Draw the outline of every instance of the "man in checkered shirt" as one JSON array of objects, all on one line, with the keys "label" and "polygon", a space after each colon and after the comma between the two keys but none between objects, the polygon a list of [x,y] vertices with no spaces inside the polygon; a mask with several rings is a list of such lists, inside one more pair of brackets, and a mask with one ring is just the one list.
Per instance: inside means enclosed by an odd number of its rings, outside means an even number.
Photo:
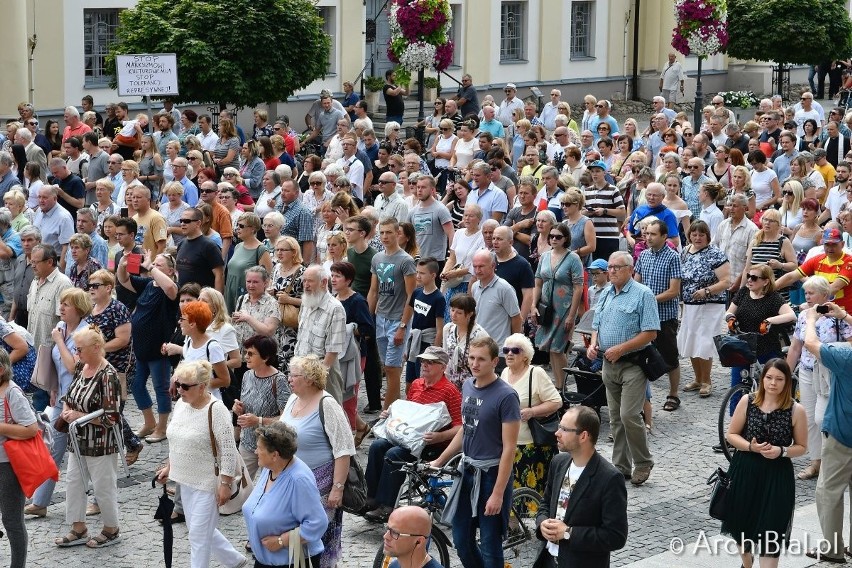
[{"label": "man in checkered shirt", "polygon": [[680,256],[668,245],[667,224],[659,219],[649,223],[643,232],[648,246],[640,255],[635,268],[634,279],[647,285],[655,295],[660,321],[660,330],[654,343],[668,365],[674,367],[669,373],[670,391],[663,408],[666,412],[676,410],[680,405],[678,394],[680,378],[679,356],[677,344],[679,298],[681,287],[682,274]]}]

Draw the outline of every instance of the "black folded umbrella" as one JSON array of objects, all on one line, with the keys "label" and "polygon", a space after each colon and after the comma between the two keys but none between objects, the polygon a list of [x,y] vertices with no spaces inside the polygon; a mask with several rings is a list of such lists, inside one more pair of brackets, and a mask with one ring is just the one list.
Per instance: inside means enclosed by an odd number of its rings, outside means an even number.
[{"label": "black folded umbrella", "polygon": [[[159,498],[158,506],[154,516],[155,519],[160,521],[163,527],[163,553],[166,568],[172,568],[173,542],[173,530],[171,517],[174,507],[174,503],[170,498],[167,492],[166,484],[163,483],[162,494]],[[154,488],[157,479],[156,475],[152,481],[152,488]]]}]

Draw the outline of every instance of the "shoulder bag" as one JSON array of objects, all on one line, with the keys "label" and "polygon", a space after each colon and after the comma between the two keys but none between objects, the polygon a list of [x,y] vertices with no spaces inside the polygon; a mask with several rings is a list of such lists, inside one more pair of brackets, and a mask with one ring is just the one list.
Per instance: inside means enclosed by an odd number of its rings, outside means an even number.
[{"label": "shoulder bag", "polygon": [[646,377],[650,381],[655,381],[673,369],[663,358],[656,346],[652,342],[649,345],[642,349],[624,356],[625,360],[640,367]]},{"label": "shoulder bag", "polygon": [[[555,412],[543,418],[530,418],[527,422],[535,445],[543,445],[556,446],[556,437],[555,435],[559,425],[560,419],[558,412]],[[533,367],[531,366],[528,379],[528,407],[532,408],[532,383]]]},{"label": "shoulder bag", "polygon": [[52,359],[51,348],[49,345],[41,344],[38,348],[31,384],[38,388],[47,392],[58,391],[59,386],[58,379],[58,373]]},{"label": "shoulder bag", "polygon": [[[548,327],[552,325],[555,315],[555,310],[553,306],[553,299],[554,289],[556,285],[556,275],[563,262],[567,259],[571,252],[566,252],[565,254],[553,271],[552,277],[551,288],[548,302],[539,301],[537,305],[538,317],[538,325],[545,327]],[[552,259],[552,251],[548,261],[549,263]]]},{"label": "shoulder bag", "polygon": [[[281,325],[287,328],[298,329],[300,308],[291,304],[280,304]],[[289,296],[295,284],[297,278],[294,273],[288,286],[283,291]]]},{"label": "shoulder bag", "polygon": [[[7,454],[11,466],[24,494],[28,498],[32,497],[36,489],[48,479],[59,481],[59,471],[43,437],[42,428],[38,415],[33,408],[39,427],[37,435],[25,440],[18,440],[9,438],[3,443],[3,447]],[[4,401],[4,423],[14,424],[8,401],[8,389]],[[10,385],[9,388],[18,388]]]},{"label": "shoulder bag", "polygon": [[[250,495],[254,487],[253,481],[239,452],[237,455],[237,464],[239,471],[233,478],[230,486],[231,494],[227,502],[219,507],[220,514],[226,516],[240,511],[243,505]],[[217,445],[213,429],[213,401],[208,407],[208,424],[210,440],[214,459],[214,471],[217,478],[217,484],[220,472]]]},{"label": "shoulder bag", "polygon": [[[358,463],[355,455],[351,455],[349,462],[349,468],[343,491],[343,497],[342,508],[347,512],[353,514],[360,515],[366,506],[367,501],[365,476],[361,467]],[[325,394],[320,400],[318,407],[319,417],[323,432],[331,446],[331,443],[325,428],[324,411],[324,399],[333,397]]]},{"label": "shoulder bag", "polygon": [[709,513],[712,518],[723,521],[727,519],[728,507],[727,498],[730,488],[731,480],[727,472],[719,466],[714,473],[707,479],[707,485],[712,485],[709,509]]}]

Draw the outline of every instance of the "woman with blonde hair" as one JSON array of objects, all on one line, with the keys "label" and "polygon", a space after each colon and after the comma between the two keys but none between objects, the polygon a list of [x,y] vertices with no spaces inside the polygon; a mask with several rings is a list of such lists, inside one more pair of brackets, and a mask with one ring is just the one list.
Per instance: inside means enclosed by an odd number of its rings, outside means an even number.
[{"label": "woman with blonde hair", "polygon": [[[285,305],[295,306],[298,310],[301,306],[303,290],[302,276],[306,270],[298,241],[292,236],[282,236],[275,245],[275,253],[277,261],[272,273],[269,293],[272,297],[277,299],[277,306],[279,310],[283,310]],[[289,369],[289,363],[295,351],[298,329],[279,325],[276,331],[275,338],[278,343],[279,368],[286,374]]]},{"label": "woman with blonde hair", "polygon": [[26,210],[26,197],[22,191],[18,189],[11,189],[4,194],[3,198],[4,204],[9,210],[12,221],[11,226],[16,232],[21,232],[19,231],[32,222],[25,212]]},{"label": "woman with blonde hair", "polygon": [[141,156],[139,162],[139,174],[138,179],[142,183],[151,191],[152,199],[160,197],[160,188],[164,178],[164,163],[158,148],[151,135],[146,134],[142,136],[141,149]]},{"label": "woman with blonde hair", "polygon": [[227,167],[238,168],[239,164],[239,159],[240,141],[233,121],[228,118],[222,118],[219,123],[219,138],[213,151],[213,161],[216,166],[218,171],[222,171]]},{"label": "woman with blonde hair", "polygon": [[[292,392],[280,419],[295,430],[301,442],[295,456],[303,460],[313,472],[329,522],[328,528],[322,538],[325,549],[322,554],[320,568],[331,568],[339,562],[341,554],[343,511],[341,507],[343,498],[343,488],[347,478],[350,462],[356,452],[349,422],[343,409],[325,390],[328,371],[320,359],[313,355],[305,357],[294,357],[290,363],[289,380]],[[318,415],[322,404],[322,416]]]},{"label": "woman with blonde hair", "polygon": [[242,362],[235,328],[232,324],[224,297],[216,288],[206,287],[201,290],[198,300],[207,304],[212,313],[212,319],[206,332],[211,338],[219,342],[226,356],[226,364],[229,369],[234,370],[238,369]]},{"label": "woman with blonde hair", "polygon": [[[213,377],[213,368],[207,360],[180,363],[174,373],[174,380],[180,396],[168,427],[169,455],[166,465],[157,471],[157,481],[163,484],[172,479],[179,487],[185,514],[190,551],[190,567],[197,568],[209,566],[212,555],[221,565],[240,567],[247,565],[247,559],[235,549],[217,528],[219,517],[218,507],[229,500],[231,493],[231,483],[240,465],[230,413],[222,402],[212,397],[208,387]],[[214,457],[211,436],[216,446],[216,453],[218,457]]]},{"label": "woman with blonde hair", "polygon": [[321,263],[325,269],[330,270],[331,265],[338,262],[343,262],[347,260],[347,242],[342,232],[337,232],[328,235],[326,239],[326,254],[324,259]]},{"label": "woman with blonde hair", "polygon": [[184,192],[183,186],[180,182],[170,181],[163,186],[163,193],[166,198],[165,203],[161,205],[159,211],[166,221],[167,229],[167,233],[175,246],[179,245],[185,238],[180,220],[183,212],[191,207],[183,200]]},{"label": "woman with blonde hair", "polygon": [[[89,207],[95,212],[96,216],[99,233],[102,233],[103,222],[107,218],[120,212],[120,207],[116,202],[112,200],[112,194],[115,188],[114,184],[110,179],[105,177],[96,181],[95,192],[96,202]],[[5,197],[8,197],[8,192]]]},{"label": "woman with blonde hair", "polygon": [[[66,472],[66,520],[72,523],[70,534],[55,540],[55,544],[60,547],[70,547],[84,543],[90,548],[102,548],[117,543],[120,538],[118,523],[118,504],[116,488],[118,465],[116,458],[121,443],[113,427],[121,421],[119,409],[121,390],[117,371],[105,358],[105,338],[96,327],[87,327],[74,332],[75,351],[77,355],[73,380],[63,400],[62,418],[69,424],[88,414],[100,410],[105,411],[102,416],[84,425],[76,431],[78,446],[81,454],[74,459],[69,459]],[[99,506],[104,529],[98,534],[89,539],[86,523],[87,481],[82,474],[83,467],[87,470]]]},{"label": "woman with blonde hair", "polygon": [[180,143],[176,140],[172,140],[167,143],[165,148],[167,157],[163,165],[163,178],[164,182],[169,182],[174,180],[173,165],[175,160],[179,157],[180,147]]},{"label": "woman with blonde hair", "polygon": [[[360,209],[351,194],[347,192],[338,191],[330,201],[332,209],[337,215],[338,219],[341,223],[346,221],[349,217],[357,215],[360,213]],[[341,177],[341,179],[345,179],[345,177]]]},{"label": "woman with blonde hair", "polygon": [[801,205],[804,198],[804,191],[802,183],[795,179],[789,179],[782,185],[782,202],[779,211],[781,226],[781,232],[789,238],[792,238],[798,228],[801,224],[803,211]]},{"label": "woman with blonde hair", "polygon": [[331,205],[331,199],[321,204],[320,208],[320,224],[316,227],[315,234],[316,249],[314,262],[322,262],[326,260],[328,248],[328,241],[329,237],[338,233],[342,234],[342,224],[338,221],[338,217]]},{"label": "woman with blonde hair", "polygon": [[[751,267],[755,265],[768,265],[774,272],[774,278],[777,279],[787,272],[795,270],[798,266],[797,258],[791,242],[781,231],[781,216],[778,210],[772,209],[766,209],[761,219],[761,228],[755,235],[747,250],[745,266],[741,282],[744,282]],[[779,292],[785,301],[789,300],[789,287]]]},{"label": "woman with blonde hair", "polygon": [[748,209],[746,215],[749,219],[753,218],[756,212],[756,198],[755,194],[751,189],[751,180],[750,173],[747,167],[743,166],[735,166],[732,171],[731,176],[731,189],[726,197],[724,214],[727,218],[732,197],[736,194],[741,194],[745,195],[748,201]]},{"label": "woman with blonde hair", "polygon": [[632,143],[632,151],[638,151],[643,149],[646,145],[646,141],[639,132],[638,122],[633,117],[625,119],[623,133],[631,137]]}]

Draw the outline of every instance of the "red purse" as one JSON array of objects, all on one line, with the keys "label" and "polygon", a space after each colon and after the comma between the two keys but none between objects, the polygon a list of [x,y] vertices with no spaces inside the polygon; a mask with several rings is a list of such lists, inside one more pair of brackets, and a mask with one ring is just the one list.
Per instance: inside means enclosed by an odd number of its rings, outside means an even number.
[{"label": "red purse", "polygon": [[[37,436],[24,440],[7,439],[3,444],[11,466],[26,497],[30,498],[38,487],[50,478],[59,482],[59,472],[53,458],[44,441],[40,430]],[[4,396],[4,422],[13,424],[8,401]]]}]

